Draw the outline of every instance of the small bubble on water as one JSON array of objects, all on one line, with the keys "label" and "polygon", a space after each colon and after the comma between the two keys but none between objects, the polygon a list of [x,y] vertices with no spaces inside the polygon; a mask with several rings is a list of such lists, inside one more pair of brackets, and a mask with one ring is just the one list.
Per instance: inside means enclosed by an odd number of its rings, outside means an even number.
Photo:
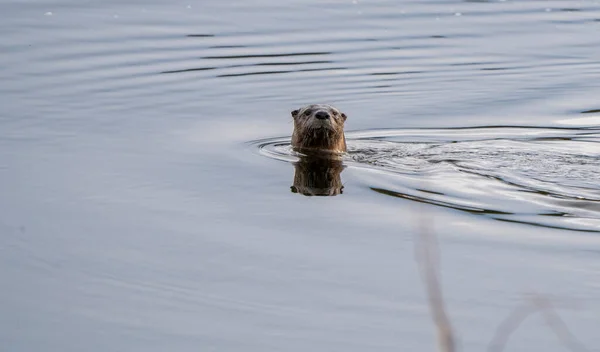
[{"label": "small bubble on water", "polygon": [[545,10],[546,12],[550,12],[553,10],[550,8],[546,8]]},{"label": "small bubble on water", "polygon": [[47,16],[51,16],[54,14],[51,12],[47,12],[43,15]]},{"label": "small bubble on water", "polygon": [[462,13],[458,12],[454,13],[454,16],[458,16],[456,17],[462,16]]},{"label": "small bubble on water", "polygon": [[358,4],[358,0],[353,0],[352,3],[354,4]]},{"label": "small bubble on water", "polygon": [[187,9],[191,9],[192,7],[192,5],[187,5]]},{"label": "small bubble on water", "polygon": [[119,15],[115,14],[114,16],[113,14],[113,18],[118,19],[119,17]]}]

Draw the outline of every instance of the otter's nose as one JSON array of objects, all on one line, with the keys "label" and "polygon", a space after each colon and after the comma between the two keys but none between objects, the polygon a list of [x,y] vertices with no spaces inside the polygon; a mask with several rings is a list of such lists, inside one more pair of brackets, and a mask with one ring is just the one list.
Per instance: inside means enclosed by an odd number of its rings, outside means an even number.
[{"label": "otter's nose", "polygon": [[322,111],[320,111],[316,113],[315,116],[317,119],[327,119],[331,116],[326,112]]}]

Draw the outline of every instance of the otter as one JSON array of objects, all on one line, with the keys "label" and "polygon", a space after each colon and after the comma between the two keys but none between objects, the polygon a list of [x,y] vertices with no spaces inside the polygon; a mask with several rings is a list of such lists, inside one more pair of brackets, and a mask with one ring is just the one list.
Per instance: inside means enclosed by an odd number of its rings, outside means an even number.
[{"label": "otter", "polygon": [[339,153],[346,152],[346,144],[344,132],[344,126],[347,116],[331,105],[323,104],[312,104],[300,109],[295,110],[291,112],[294,122],[294,129],[291,144],[297,150],[305,152],[324,151]]}]

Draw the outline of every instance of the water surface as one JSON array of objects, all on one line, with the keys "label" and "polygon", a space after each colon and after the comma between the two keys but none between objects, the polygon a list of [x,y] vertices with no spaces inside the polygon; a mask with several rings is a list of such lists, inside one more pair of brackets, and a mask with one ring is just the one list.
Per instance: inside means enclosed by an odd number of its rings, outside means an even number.
[{"label": "water surface", "polygon": [[[534,292],[549,298],[575,338],[591,350],[600,346],[597,330],[600,315],[598,174],[600,109],[600,4],[596,1],[287,1],[179,1],[0,1],[0,88],[0,279],[0,345],[11,351],[127,350],[304,351],[420,351],[436,349],[434,329],[414,250],[420,222],[427,222],[440,241],[442,280],[447,310],[464,351],[485,351],[506,317],[529,301],[522,296]],[[308,197],[292,192],[296,157],[288,147],[292,127],[290,112],[308,103],[333,103],[348,115],[349,147],[341,177],[344,192],[334,197]],[[525,320],[509,339],[506,351],[564,350],[538,315]]]}]

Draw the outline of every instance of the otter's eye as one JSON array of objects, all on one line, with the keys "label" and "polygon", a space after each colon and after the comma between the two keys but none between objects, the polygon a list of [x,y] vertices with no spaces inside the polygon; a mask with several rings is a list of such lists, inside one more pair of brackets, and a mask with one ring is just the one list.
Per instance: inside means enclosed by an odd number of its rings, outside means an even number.
[{"label": "otter's eye", "polygon": [[304,112],[305,117],[306,116],[310,116],[312,112],[311,110],[308,110]]}]

